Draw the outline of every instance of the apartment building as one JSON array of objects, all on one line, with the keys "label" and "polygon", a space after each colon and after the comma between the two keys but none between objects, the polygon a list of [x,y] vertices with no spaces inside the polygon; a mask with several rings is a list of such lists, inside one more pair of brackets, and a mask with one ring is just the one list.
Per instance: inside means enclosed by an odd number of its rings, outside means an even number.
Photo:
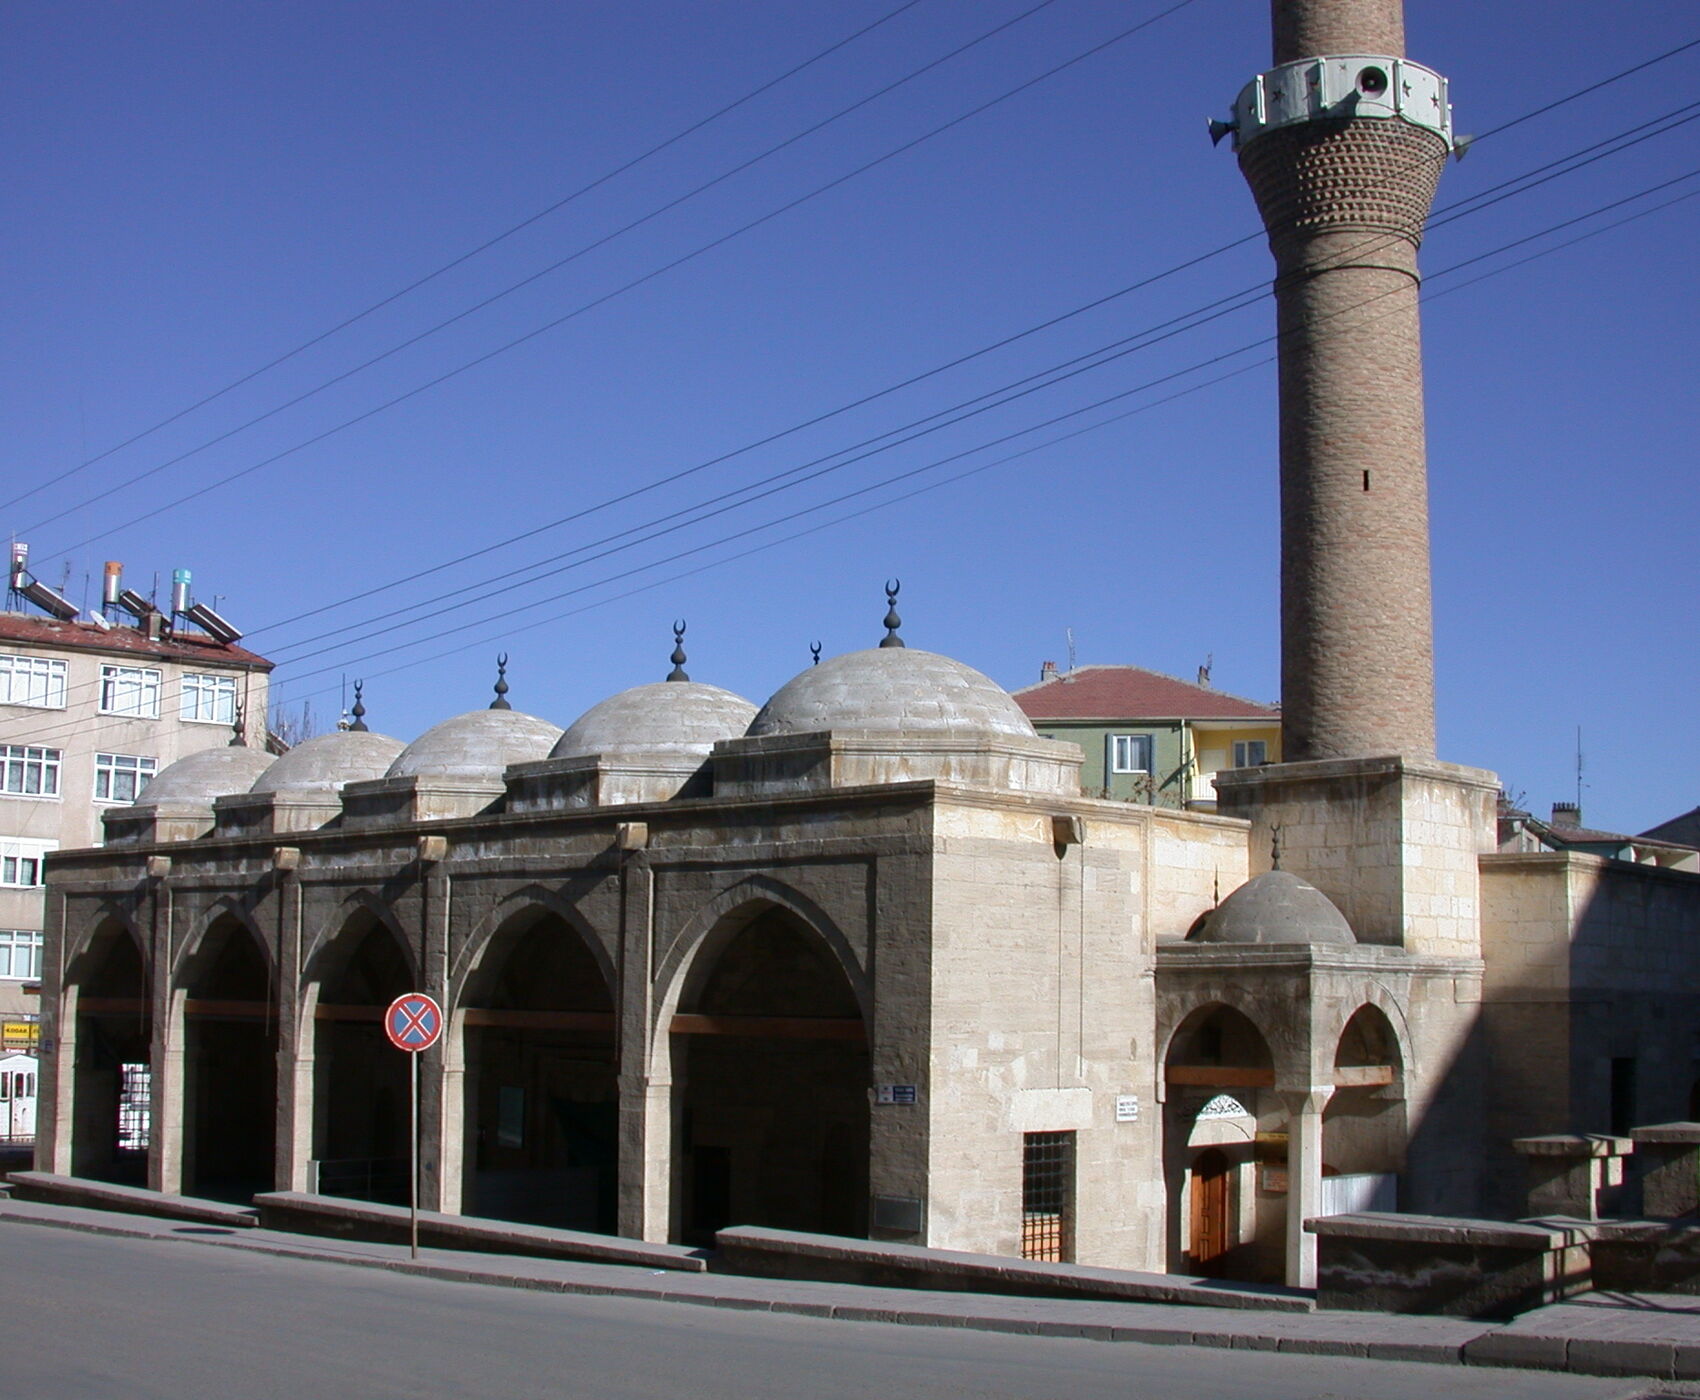
[{"label": "apartment building", "polygon": [[101,844],[101,811],[133,801],[152,774],[191,752],[234,743],[265,744],[270,661],[236,644],[237,633],[214,613],[189,601],[187,571],[178,571],[169,613],[121,587],[116,565],[109,565],[102,609],[84,613],[28,576],[25,558],[15,554],[4,611],[0,611],[0,1042],[0,1053],[33,1047],[41,972],[45,856],[54,850]]}]

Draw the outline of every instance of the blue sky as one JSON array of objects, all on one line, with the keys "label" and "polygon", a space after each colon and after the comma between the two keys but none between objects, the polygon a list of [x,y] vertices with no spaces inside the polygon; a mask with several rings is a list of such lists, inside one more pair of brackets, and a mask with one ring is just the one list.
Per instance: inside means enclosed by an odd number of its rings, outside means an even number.
[{"label": "blue sky", "polygon": [[[62,0],[7,9],[4,414],[8,443],[0,529],[30,542],[37,575],[93,602],[108,557],[144,592],[179,565],[279,665],[278,692],[334,720],[343,680],[363,676],[373,726],[403,738],[489,699],[496,653],[507,651],[514,704],[564,725],[605,694],[665,674],[674,617],[687,618],[691,673],[760,701],[810,659],[877,641],[886,578],[901,577],[905,636],[1018,687],[1055,658],[1142,664],[1188,677],[1210,655],[1219,687],[1272,700],[1278,687],[1275,419],[1266,296],[1005,404],[980,398],[1268,283],[1270,261],[1234,158],[1203,132],[1268,56],[1266,6],[1241,0],[1009,0],[843,3],[93,4]],[[1700,35],[1691,4],[1409,0],[1408,53],[1449,76],[1460,130],[1491,133],[1442,179],[1441,211],[1649,121],[1638,145],[1434,227],[1423,252],[1441,756],[1495,770],[1537,810],[1575,795],[1578,726],[1589,823],[1637,831],[1700,802],[1696,749],[1679,739],[1695,715],[1694,335],[1700,178],[1698,48],[1498,133],[1501,126]],[[190,412],[201,401],[556,204],[518,232]],[[574,199],[568,197],[868,25],[860,37]]]}]

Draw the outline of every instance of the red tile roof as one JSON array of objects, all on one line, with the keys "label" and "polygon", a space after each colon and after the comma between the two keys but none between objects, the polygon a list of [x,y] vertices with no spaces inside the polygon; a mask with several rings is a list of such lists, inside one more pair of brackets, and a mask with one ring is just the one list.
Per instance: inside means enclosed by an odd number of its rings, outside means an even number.
[{"label": "red tile roof", "polygon": [[1280,717],[1279,707],[1257,702],[1134,666],[1091,665],[1013,692],[1013,698],[1031,720],[1236,719],[1275,721]]},{"label": "red tile roof", "polygon": [[62,622],[51,618],[20,613],[0,612],[0,643],[23,642],[40,646],[108,654],[245,667],[270,672],[275,663],[238,645],[225,645],[204,634],[184,630],[154,642],[135,627],[113,625],[108,631],[91,622],[77,620]]}]

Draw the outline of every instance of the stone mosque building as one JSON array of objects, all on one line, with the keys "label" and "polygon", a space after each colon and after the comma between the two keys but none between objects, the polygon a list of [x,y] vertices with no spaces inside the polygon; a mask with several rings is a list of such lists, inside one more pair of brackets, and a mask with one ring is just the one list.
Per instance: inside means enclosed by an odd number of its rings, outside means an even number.
[{"label": "stone mosque building", "polygon": [[1077,747],[1043,739],[996,683],[948,657],[903,645],[894,606],[881,644],[809,666],[759,707],[684,672],[607,698],[565,727],[498,702],[445,720],[408,745],[356,727],[311,739],[278,758],[236,746],[182,758],[106,819],[107,845],[50,859],[39,1169],[225,1198],[274,1189],[405,1200],[409,1068],[378,1024],[394,996],[426,990],[445,1008],[447,1033],[421,1060],[423,1206],[667,1241],[706,1242],[725,1224],[755,1224],[1082,1263],[1312,1283],[1316,1256],[1302,1221],[1337,1208],[1524,1215],[1516,1139],[1690,1118],[1700,1068],[1700,875],[1567,852],[1497,853],[1494,775],[1435,758],[1415,248],[1453,133],[1444,79],[1404,58],[1400,0],[1275,0],[1275,66],[1246,87],[1228,124],[1276,254],[1281,353],[1284,763],[1220,773],[1216,814],[1082,797]]}]

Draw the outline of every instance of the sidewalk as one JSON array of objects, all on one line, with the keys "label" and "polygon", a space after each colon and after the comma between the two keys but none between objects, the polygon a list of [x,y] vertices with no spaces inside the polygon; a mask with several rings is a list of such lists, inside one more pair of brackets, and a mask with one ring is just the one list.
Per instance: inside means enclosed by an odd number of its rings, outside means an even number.
[{"label": "sidewalk", "polygon": [[1447,1318],[1347,1312],[1281,1313],[1157,1304],[1034,1299],[659,1271],[614,1264],[587,1264],[429,1249],[413,1262],[406,1247],[303,1236],[258,1228],[239,1229],[13,1200],[0,1200],[0,1225],[49,1227],[173,1243],[232,1248],[476,1284],[864,1321],[1147,1344],[1219,1347],[1441,1364],[1510,1367],[1697,1383],[1625,1394],[1700,1394],[1700,1299],[1667,1295],[1593,1295],[1531,1312],[1506,1325]]}]

